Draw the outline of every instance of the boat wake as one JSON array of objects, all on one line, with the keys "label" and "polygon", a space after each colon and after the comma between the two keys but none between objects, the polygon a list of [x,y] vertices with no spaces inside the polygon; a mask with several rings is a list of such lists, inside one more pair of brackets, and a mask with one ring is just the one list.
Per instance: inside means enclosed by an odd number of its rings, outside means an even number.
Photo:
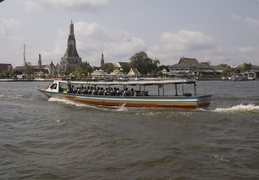
[{"label": "boat wake", "polygon": [[19,95],[0,95],[0,99],[19,99],[24,97],[25,96]]},{"label": "boat wake", "polygon": [[119,106],[113,106],[115,107],[111,106],[107,107],[95,105],[80,103],[81,102],[76,102],[64,99],[61,99],[52,97],[48,99],[48,101],[64,103],[65,104],[74,106],[79,107],[86,107],[100,110],[107,111],[128,111],[128,110],[125,106],[125,104],[122,104],[122,105],[118,107]]},{"label": "boat wake", "polygon": [[49,101],[56,102],[60,102],[65,104],[72,105],[79,107],[88,107],[88,105],[80,103],[78,103],[76,102],[63,99],[61,99],[52,97],[47,100]]},{"label": "boat wake", "polygon": [[125,107],[126,104],[125,103],[123,104],[116,109],[115,111],[128,111],[128,108]]},{"label": "boat wake", "polygon": [[223,108],[216,108],[215,111],[218,112],[222,112],[237,113],[237,112],[240,113],[259,113],[259,107],[258,105],[250,104],[246,105],[242,104],[234,106],[233,107]]}]

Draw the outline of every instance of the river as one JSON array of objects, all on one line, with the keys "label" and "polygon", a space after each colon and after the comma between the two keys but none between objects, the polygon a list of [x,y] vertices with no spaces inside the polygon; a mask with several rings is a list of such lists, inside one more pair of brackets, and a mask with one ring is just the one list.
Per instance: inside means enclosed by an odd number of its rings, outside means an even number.
[{"label": "river", "polygon": [[212,94],[212,99],[209,108],[205,110],[163,109],[145,108],[109,107],[86,105],[63,100],[49,99],[35,89],[35,87],[46,88],[49,82],[0,82],[0,179],[108,179],[148,179],[152,180],[161,179],[169,180],[174,179],[214,179],[259,179],[259,81],[232,82],[228,81],[197,81],[197,94]]}]

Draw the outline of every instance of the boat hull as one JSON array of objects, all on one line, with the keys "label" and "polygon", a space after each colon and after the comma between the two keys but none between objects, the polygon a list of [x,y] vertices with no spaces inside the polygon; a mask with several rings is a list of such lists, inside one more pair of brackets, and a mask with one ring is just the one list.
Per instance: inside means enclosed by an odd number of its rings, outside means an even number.
[{"label": "boat hull", "polygon": [[70,93],[50,92],[45,89],[37,89],[45,95],[50,98],[51,97],[84,103],[89,104],[109,106],[119,106],[123,105],[129,107],[140,107],[163,108],[180,108],[189,109],[206,108],[208,107],[210,103],[211,95],[195,96],[112,96],[94,95],[74,94]]}]

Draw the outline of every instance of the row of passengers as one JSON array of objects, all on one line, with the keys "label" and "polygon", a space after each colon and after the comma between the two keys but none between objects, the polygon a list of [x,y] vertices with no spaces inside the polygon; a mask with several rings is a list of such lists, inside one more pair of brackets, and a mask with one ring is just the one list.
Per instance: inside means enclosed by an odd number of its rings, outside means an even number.
[{"label": "row of passengers", "polygon": [[99,87],[96,89],[95,87],[91,87],[91,89],[88,85],[88,88],[84,87],[80,87],[74,88],[72,85],[72,87],[69,91],[68,89],[68,93],[84,94],[93,95],[101,95],[122,96],[120,95],[127,96],[133,96],[134,94],[134,89],[128,90],[128,88],[123,89],[125,90],[120,90],[120,89],[115,87],[113,88],[108,88],[104,89]]}]

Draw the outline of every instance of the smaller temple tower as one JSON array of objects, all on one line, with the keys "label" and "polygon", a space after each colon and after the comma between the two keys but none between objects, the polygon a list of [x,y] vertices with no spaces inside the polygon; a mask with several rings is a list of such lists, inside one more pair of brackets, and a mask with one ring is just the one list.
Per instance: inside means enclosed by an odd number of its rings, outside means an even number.
[{"label": "smaller temple tower", "polygon": [[38,68],[41,69],[42,67],[41,54],[39,54],[38,64]]},{"label": "smaller temple tower", "polygon": [[104,64],[104,56],[102,52],[101,59],[101,68]]}]

